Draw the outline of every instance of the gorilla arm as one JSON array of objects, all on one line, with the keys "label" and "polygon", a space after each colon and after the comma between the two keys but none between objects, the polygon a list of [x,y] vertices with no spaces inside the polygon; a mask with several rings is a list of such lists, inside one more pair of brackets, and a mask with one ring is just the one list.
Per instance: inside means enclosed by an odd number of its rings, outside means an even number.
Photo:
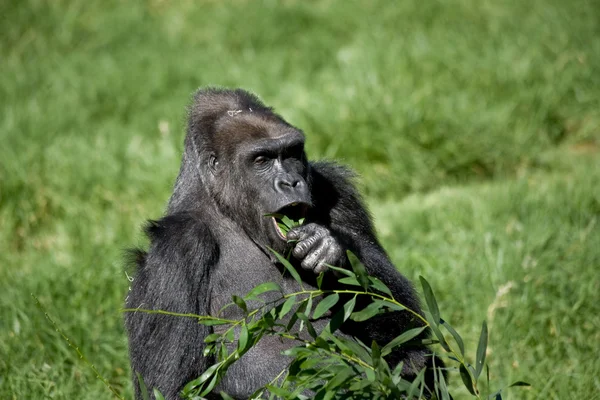
[{"label": "gorilla arm", "polygon": [[[147,254],[138,252],[137,272],[126,302],[128,308],[150,309],[201,315],[208,315],[208,271],[218,258],[218,251],[216,243],[207,228],[189,213],[180,213],[164,217],[160,221],[151,222],[146,228],[146,232],[151,241],[150,248]],[[136,398],[141,398],[140,392],[135,373],[141,374],[148,389],[157,388],[168,399],[179,399],[178,393],[186,383],[200,375],[207,368],[209,360],[202,356],[204,344],[203,339],[210,333],[208,327],[200,324],[193,318],[145,313],[141,312],[126,312],[125,319],[128,330],[131,362],[134,375]]]},{"label": "gorilla arm", "polygon": [[[392,263],[377,239],[369,214],[352,182],[353,173],[346,168],[330,162],[319,162],[311,164],[312,189],[314,208],[318,213],[311,218],[314,222],[290,230],[288,237],[299,239],[297,246],[302,246],[300,250],[295,249],[294,255],[304,257],[318,274],[322,262],[340,265],[347,264],[344,250],[350,250],[361,260],[370,275],[378,278],[387,285],[396,300],[413,311],[422,314],[418,297],[410,281],[403,276]],[[422,326],[422,322],[406,311],[382,314],[359,324],[348,320],[343,330],[359,338],[368,345],[373,339],[382,346],[407,330],[417,326]],[[406,372],[412,374],[431,362],[428,349],[422,345],[414,348],[404,347],[393,352],[387,359],[393,365],[404,360]],[[367,299],[360,299],[357,308],[366,307]],[[428,332],[423,332],[422,337],[426,337]],[[438,359],[437,366],[442,364]]]},{"label": "gorilla arm", "polygon": [[321,162],[311,163],[311,191],[316,215],[312,216],[310,223],[294,228],[288,234],[288,238],[298,241],[293,253],[298,259],[302,259],[302,266],[307,269],[311,267],[317,275],[323,268],[322,263],[337,265],[346,265],[345,250],[351,250],[365,266],[369,274],[382,280],[391,290],[395,298],[402,300],[415,311],[420,312],[419,302],[410,281],[400,274],[390,260],[376,237],[370,216],[351,180],[355,176],[350,170],[334,162]]}]

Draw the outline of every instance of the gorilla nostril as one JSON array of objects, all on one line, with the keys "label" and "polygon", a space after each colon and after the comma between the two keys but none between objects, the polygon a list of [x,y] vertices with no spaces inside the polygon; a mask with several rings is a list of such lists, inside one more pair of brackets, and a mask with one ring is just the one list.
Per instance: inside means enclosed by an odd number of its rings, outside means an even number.
[{"label": "gorilla nostril", "polygon": [[291,187],[290,183],[284,180],[280,180],[282,181],[277,182],[276,187],[281,190],[286,188],[287,187]]}]

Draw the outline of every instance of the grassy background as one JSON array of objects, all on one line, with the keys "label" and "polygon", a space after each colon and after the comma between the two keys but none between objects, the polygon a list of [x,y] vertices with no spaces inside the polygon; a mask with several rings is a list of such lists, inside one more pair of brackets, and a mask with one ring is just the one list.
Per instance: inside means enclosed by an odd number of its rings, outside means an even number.
[{"label": "grassy background", "polygon": [[[309,155],[339,159],[355,168],[385,246],[400,269],[411,279],[423,274],[435,289],[443,314],[468,340],[473,355],[482,319],[490,322],[490,367],[494,388],[522,378],[534,387],[507,393],[513,399],[600,399],[600,362],[597,355],[600,335],[600,4],[595,0],[548,0],[326,1],[220,1],[0,0],[0,398],[109,399],[111,394],[50,325],[29,294],[33,292],[99,371],[126,397],[131,398],[126,341],[119,310],[129,286],[120,257],[124,248],[144,242],[138,230],[145,219],[161,216],[179,166],[186,106],[194,89],[209,84],[249,88],[307,133]],[[460,378],[453,376],[453,386],[460,387]]]}]

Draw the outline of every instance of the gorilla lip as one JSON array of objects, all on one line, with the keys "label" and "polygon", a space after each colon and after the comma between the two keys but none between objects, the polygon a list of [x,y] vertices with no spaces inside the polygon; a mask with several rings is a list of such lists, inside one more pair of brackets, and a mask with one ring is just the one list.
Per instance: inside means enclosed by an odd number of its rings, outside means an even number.
[{"label": "gorilla lip", "polygon": [[[310,204],[299,202],[293,202],[277,210],[274,214],[279,214],[285,216],[294,221],[297,221],[306,217],[307,212]],[[276,231],[278,235],[282,240],[286,240],[286,235],[281,229],[278,223],[282,221],[275,216],[271,216],[272,221]]]}]

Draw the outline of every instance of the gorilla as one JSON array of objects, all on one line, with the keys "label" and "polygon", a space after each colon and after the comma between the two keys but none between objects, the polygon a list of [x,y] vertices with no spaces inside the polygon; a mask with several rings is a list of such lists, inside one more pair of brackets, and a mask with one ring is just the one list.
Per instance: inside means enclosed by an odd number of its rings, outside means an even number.
[{"label": "gorilla", "polygon": [[[135,250],[136,270],[125,307],[216,316],[234,295],[243,296],[262,282],[277,282],[285,293],[297,292],[301,286],[288,274],[282,274],[282,268],[269,248],[286,255],[291,250],[291,261],[302,275],[305,288],[316,288],[316,276],[324,270],[326,278],[332,274],[327,265],[349,267],[346,250],[352,251],[364,265],[370,275],[378,278],[388,286],[396,299],[418,313],[422,311],[413,286],[393,265],[376,237],[371,219],[354,185],[352,171],[333,162],[308,160],[304,150],[305,138],[303,132],[288,123],[255,96],[243,90],[209,88],[197,91],[189,111],[189,118],[181,167],[164,217],[148,223],[145,230],[150,242],[148,251]],[[203,373],[214,361],[203,355],[204,337],[220,329],[199,324],[195,319],[140,312],[127,312],[125,318],[136,397],[141,399],[141,391],[135,374],[140,374],[149,388],[156,388],[168,399],[176,399],[185,384]],[[278,375],[292,360],[281,353],[296,344],[292,341],[284,342],[279,337],[265,336],[247,353],[232,365],[216,389],[238,399],[244,399]],[[374,340],[382,346],[406,330],[423,325],[405,310],[381,315],[360,323],[348,322],[340,327],[339,334],[357,338],[369,344]],[[392,368],[402,360],[406,374],[411,377],[424,367],[432,368],[434,361],[427,346],[399,347],[386,358]],[[273,213],[282,214],[294,219],[304,218],[304,223],[283,234]],[[235,307],[227,307],[219,316],[230,319],[243,319],[243,311]],[[331,314],[314,322],[315,330],[320,331],[328,324]],[[330,277],[329,285],[340,284]]]}]

